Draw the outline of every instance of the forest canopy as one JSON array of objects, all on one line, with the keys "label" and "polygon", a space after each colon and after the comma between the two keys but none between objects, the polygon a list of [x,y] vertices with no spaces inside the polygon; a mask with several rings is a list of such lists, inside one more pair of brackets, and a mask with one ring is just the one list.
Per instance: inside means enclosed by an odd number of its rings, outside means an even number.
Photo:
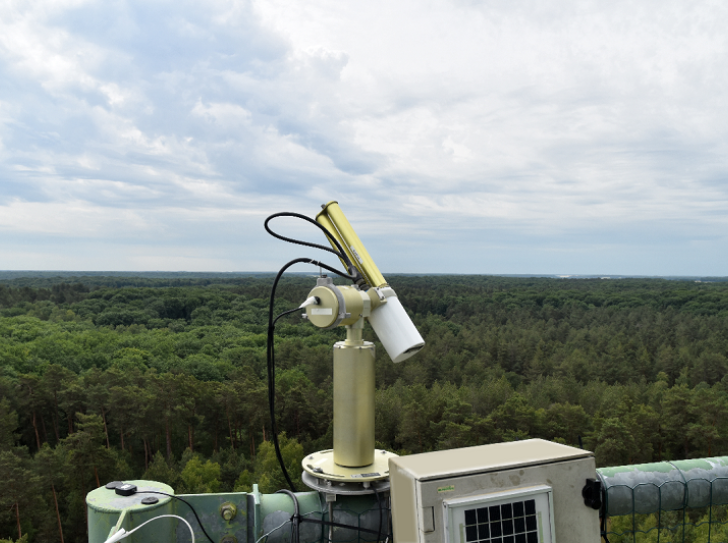
[{"label": "forest canopy", "polygon": [[[265,359],[268,297],[273,277],[262,275],[220,277],[89,277],[12,276],[0,283],[0,480],[0,538],[27,535],[30,541],[60,541],[60,529],[68,541],[85,541],[85,493],[108,480],[145,478],[169,483],[177,493],[247,491],[257,482],[265,493],[285,486],[270,442]],[[392,276],[388,277],[427,343],[419,355],[395,366],[377,343],[376,445],[402,454],[537,437],[594,450],[600,466],[728,454],[728,282],[701,282],[654,279],[563,279],[480,276]],[[332,447],[332,345],[344,337],[344,330],[321,331],[294,315],[282,319],[276,330],[277,373],[276,406],[284,458],[297,478],[303,454]],[[294,274],[281,281],[275,313],[298,307],[314,284],[314,277]],[[368,326],[364,338],[378,343]]]}]

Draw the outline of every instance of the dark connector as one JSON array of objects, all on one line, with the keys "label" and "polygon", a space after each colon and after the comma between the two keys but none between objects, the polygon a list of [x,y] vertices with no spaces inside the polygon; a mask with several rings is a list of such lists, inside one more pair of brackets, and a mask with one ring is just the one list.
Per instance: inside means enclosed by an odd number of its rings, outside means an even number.
[{"label": "dark connector", "polygon": [[126,496],[134,495],[137,491],[137,486],[132,484],[126,483],[122,485],[115,488],[115,493],[119,495]]},{"label": "dark connector", "polygon": [[600,481],[593,479],[587,479],[585,485],[582,490],[582,495],[585,505],[594,509],[600,509],[602,505],[602,487]]}]

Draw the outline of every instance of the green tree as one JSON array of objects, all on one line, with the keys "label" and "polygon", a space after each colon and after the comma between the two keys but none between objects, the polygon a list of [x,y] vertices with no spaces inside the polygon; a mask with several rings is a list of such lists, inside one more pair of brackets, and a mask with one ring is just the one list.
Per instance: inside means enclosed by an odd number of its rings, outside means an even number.
[{"label": "green tree", "polygon": [[42,377],[43,385],[44,389],[48,395],[52,405],[51,410],[51,415],[56,445],[60,442],[61,437],[60,426],[60,404],[59,397],[64,387],[64,381],[70,381],[75,377],[72,371],[57,364],[50,364],[45,370]]},{"label": "green tree", "polygon": [[608,418],[600,423],[594,438],[595,449],[594,449],[596,460],[598,466],[615,466],[627,464],[637,451],[633,436],[629,432],[624,423],[618,418]]},{"label": "green tree", "polygon": [[695,450],[702,456],[712,456],[718,445],[722,449],[721,445],[725,445],[727,436],[726,431],[728,423],[728,397],[720,384],[709,388],[703,383],[694,389],[692,400],[689,410],[693,421],[686,428],[688,436]]},{"label": "green tree", "polygon": [[[273,443],[265,440],[259,447],[257,455],[253,480],[257,480],[261,493],[272,493],[282,488],[287,488],[288,486],[277,459]],[[284,433],[279,436],[279,442],[284,463],[289,475],[297,489],[304,487],[301,479],[302,469],[302,462],[304,455],[303,446],[294,438],[288,438]]]},{"label": "green tree", "polygon": [[63,456],[65,451],[61,448],[53,449],[45,442],[41,449],[35,456],[33,460],[34,469],[39,478],[39,484],[41,487],[50,488],[55,512],[60,542],[64,543],[64,538],[58,496],[58,490],[63,481],[63,474],[66,468]]},{"label": "green tree", "polygon": [[4,451],[11,450],[15,445],[19,437],[16,431],[18,427],[18,417],[16,412],[11,409],[9,401],[5,398],[1,398],[0,401],[0,451]]},{"label": "green tree", "polygon": [[236,480],[234,485],[233,492],[252,492],[253,479],[252,475],[248,469],[244,469]]},{"label": "green tree", "polygon": [[87,402],[86,393],[80,379],[77,375],[73,374],[62,381],[62,387],[59,393],[59,405],[65,411],[68,427],[68,435],[73,434],[74,430],[74,421],[78,412],[82,412]]},{"label": "green tree", "polygon": [[516,393],[507,399],[505,403],[494,409],[490,416],[496,431],[496,438],[502,441],[511,441],[523,439],[530,437],[540,437],[543,433],[545,413],[544,409],[537,409],[531,406],[523,395]]},{"label": "green tree", "polygon": [[547,437],[551,439],[557,438],[561,438],[568,444],[574,446],[578,446],[580,437],[584,438],[591,430],[591,422],[590,418],[582,406],[578,405],[555,403],[550,406],[546,411],[545,418],[545,422]]},{"label": "green tree", "polygon": [[153,395],[156,414],[164,424],[164,432],[167,458],[171,459],[173,455],[172,446],[172,431],[176,421],[176,416],[178,412],[176,408],[179,401],[179,379],[175,375],[168,373],[158,375],[152,375],[149,382],[151,391]]},{"label": "green tree", "polygon": [[143,479],[162,482],[174,488],[176,488],[179,483],[180,477],[179,473],[170,465],[164,455],[159,451],[157,451],[154,456],[147,470],[144,472]]},{"label": "green tree", "polygon": [[34,476],[30,470],[25,467],[26,461],[21,456],[21,451],[14,451],[6,450],[0,452],[0,482],[0,507],[12,509],[15,516],[18,538],[23,538],[20,510],[32,503],[36,490],[38,478]]},{"label": "green tree", "polygon": [[40,420],[44,398],[42,390],[42,385],[38,376],[34,373],[19,375],[17,386],[20,392],[18,399],[20,404],[26,415],[30,420],[32,425],[37,449],[41,448],[40,427]]},{"label": "green tree", "polygon": [[185,493],[213,493],[219,491],[221,484],[220,478],[221,470],[220,466],[217,462],[213,462],[209,459],[203,462],[198,454],[195,454],[186,464],[181,473],[181,477],[183,485],[182,488]]},{"label": "green tree", "polygon": [[678,384],[665,391],[662,402],[664,407],[664,414],[666,419],[670,421],[669,425],[665,425],[666,445],[671,448],[672,456],[676,458],[689,458],[691,435],[686,431],[691,424],[694,424],[694,417],[691,410],[693,402],[693,391],[685,384]]},{"label": "green tree", "polygon": [[396,439],[406,451],[423,452],[431,449],[436,442],[437,427],[430,424],[440,422],[443,407],[441,398],[439,398],[440,386],[429,389],[421,382],[406,389],[406,396],[403,400],[404,406],[401,413],[400,432]]},{"label": "green tree", "polygon": [[16,540],[8,539],[0,539],[0,543],[28,543],[28,538],[27,534]]},{"label": "green tree", "polygon": [[[100,473],[105,476],[109,475],[115,462],[113,456],[105,446],[105,436],[101,417],[93,414],[85,415],[79,412],[77,416],[78,424],[78,431],[64,439],[63,445],[69,452],[69,463],[84,490],[89,489],[91,481],[95,482],[96,487],[101,486]],[[88,476],[92,475],[88,470],[92,470],[93,480]]]},{"label": "green tree", "polygon": [[99,368],[92,368],[85,374],[83,378],[88,404],[91,410],[99,413],[102,418],[107,449],[110,448],[109,434],[107,420],[107,414],[109,410],[110,397],[107,374],[97,369]]},{"label": "green tree", "polygon": [[195,451],[195,430],[202,422],[204,418],[201,413],[201,405],[204,392],[207,388],[206,383],[198,381],[194,376],[182,374],[178,377],[179,395],[180,401],[176,408],[179,420],[185,425],[187,431],[188,447],[192,453]]}]

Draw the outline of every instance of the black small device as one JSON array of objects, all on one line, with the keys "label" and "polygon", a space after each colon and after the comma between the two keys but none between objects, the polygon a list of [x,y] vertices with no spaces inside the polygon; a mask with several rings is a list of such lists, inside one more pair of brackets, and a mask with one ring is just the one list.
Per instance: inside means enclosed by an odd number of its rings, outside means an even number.
[{"label": "black small device", "polygon": [[593,479],[587,479],[585,485],[582,490],[582,495],[585,505],[594,509],[600,509],[602,506],[602,486],[600,481]]},{"label": "black small device", "polygon": [[126,496],[134,495],[137,491],[137,486],[129,483],[125,483],[115,488],[115,493],[119,495]]}]

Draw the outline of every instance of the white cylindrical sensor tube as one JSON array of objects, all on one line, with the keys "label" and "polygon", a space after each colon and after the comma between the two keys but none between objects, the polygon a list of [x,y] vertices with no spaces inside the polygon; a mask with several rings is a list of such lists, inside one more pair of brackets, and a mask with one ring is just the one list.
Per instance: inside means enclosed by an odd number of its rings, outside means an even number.
[{"label": "white cylindrical sensor tube", "polygon": [[368,319],[371,325],[393,362],[398,363],[403,361],[414,355],[424,346],[425,342],[404,309],[393,289],[385,287],[379,290],[386,297],[386,303],[373,310]]}]

